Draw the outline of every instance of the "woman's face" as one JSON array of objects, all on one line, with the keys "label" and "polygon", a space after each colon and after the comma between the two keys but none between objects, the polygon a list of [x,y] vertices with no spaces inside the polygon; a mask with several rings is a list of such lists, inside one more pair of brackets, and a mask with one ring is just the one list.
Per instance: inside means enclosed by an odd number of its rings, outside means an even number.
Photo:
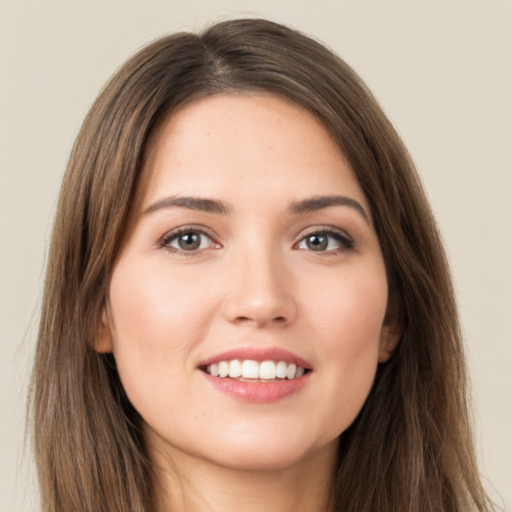
[{"label": "woman's face", "polygon": [[144,167],[148,182],[134,227],[120,253],[110,281],[108,308],[96,347],[98,351],[114,353],[120,377],[130,401],[143,418],[148,444],[163,455],[186,457],[235,468],[280,468],[333,452],[337,437],[354,421],[372,386],[378,362],[386,360],[398,337],[395,326],[385,320],[388,294],[386,271],[367,202],[350,167],[321,124],[301,107],[273,95],[217,95],[191,103],[174,113],[160,129],[150,145]]}]

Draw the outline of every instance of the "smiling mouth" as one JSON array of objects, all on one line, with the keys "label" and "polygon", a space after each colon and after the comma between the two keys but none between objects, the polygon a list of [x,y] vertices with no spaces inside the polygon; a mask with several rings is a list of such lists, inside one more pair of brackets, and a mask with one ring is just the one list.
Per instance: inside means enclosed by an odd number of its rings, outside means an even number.
[{"label": "smiling mouth", "polygon": [[234,359],[232,360],[226,360],[200,367],[201,370],[213,377],[234,379],[240,381],[268,383],[272,382],[298,379],[310,371],[309,369],[295,364],[284,361],[278,361],[268,360],[259,362],[251,359],[244,360]]}]

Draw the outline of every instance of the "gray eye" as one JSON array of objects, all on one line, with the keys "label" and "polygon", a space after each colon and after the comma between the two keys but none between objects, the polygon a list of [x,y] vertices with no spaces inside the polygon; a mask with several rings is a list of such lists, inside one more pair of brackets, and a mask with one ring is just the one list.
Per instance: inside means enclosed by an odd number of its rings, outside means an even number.
[{"label": "gray eye", "polygon": [[172,248],[190,252],[195,251],[209,247],[212,245],[212,241],[206,234],[196,231],[188,231],[176,235],[169,241],[167,245]]},{"label": "gray eye", "polygon": [[306,235],[300,242],[297,247],[298,249],[318,252],[331,251],[335,251],[344,245],[343,240],[340,240],[341,236],[336,234],[332,234],[324,232],[317,232]]},{"label": "gray eye", "polygon": [[199,248],[201,244],[201,235],[197,233],[187,233],[178,237],[177,241],[180,248],[184,250],[195,250]]},{"label": "gray eye", "polygon": [[323,234],[313,234],[307,236],[304,240],[306,245],[308,249],[315,251],[321,251],[325,250],[328,246],[329,239],[327,235]]}]

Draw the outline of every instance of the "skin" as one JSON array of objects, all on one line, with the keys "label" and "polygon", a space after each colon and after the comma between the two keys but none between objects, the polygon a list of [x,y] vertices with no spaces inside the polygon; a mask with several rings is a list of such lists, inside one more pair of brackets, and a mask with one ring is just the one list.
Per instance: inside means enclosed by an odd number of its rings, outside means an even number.
[{"label": "skin", "polygon": [[[399,327],[386,315],[388,299],[386,272],[368,204],[350,167],[319,121],[299,106],[273,95],[218,95],[193,102],[177,110],[159,129],[148,148],[144,172],[147,179],[140,210],[114,267],[102,326],[95,349],[114,353],[123,386],[144,421],[149,451],[157,469],[163,510],[171,504],[179,510],[327,510],[338,436],[354,421],[372,386],[378,362],[386,362],[400,336]],[[304,388],[273,403],[247,403],[220,392],[209,383],[197,364],[225,350],[246,347],[281,347],[308,361],[313,369]],[[334,194],[349,198],[361,205],[333,205],[302,213],[289,211],[291,203]],[[185,207],[164,205],[167,197],[211,198],[226,205],[224,214]],[[190,225],[205,232],[198,250],[183,250],[169,232]],[[305,237],[329,227],[350,240],[351,248],[329,234],[326,250],[313,250]]]}]

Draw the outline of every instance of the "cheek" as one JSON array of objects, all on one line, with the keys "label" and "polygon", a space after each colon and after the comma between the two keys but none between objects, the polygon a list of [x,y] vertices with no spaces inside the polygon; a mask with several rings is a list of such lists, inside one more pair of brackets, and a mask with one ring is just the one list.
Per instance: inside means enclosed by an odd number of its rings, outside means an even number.
[{"label": "cheek", "polygon": [[205,294],[198,275],[174,271],[170,272],[164,265],[149,265],[125,264],[121,261],[113,274],[110,287],[110,300],[114,322],[115,338],[130,346],[132,350],[139,348],[143,352],[149,355],[156,351],[171,352],[175,355],[190,344],[191,340],[197,339],[202,323],[199,317],[207,316],[213,300]]},{"label": "cheek", "polygon": [[325,425],[329,425],[329,435],[337,436],[353,422],[363,405],[373,384],[377,367],[381,332],[387,304],[387,283],[384,272],[369,272],[353,273],[347,278],[342,278],[324,289],[328,291],[310,298],[310,322],[316,337],[316,349],[321,365],[318,369],[317,377],[324,392],[319,398],[318,409],[325,412],[325,416],[319,418]]},{"label": "cheek", "polygon": [[[190,354],[203,337],[206,323],[205,318],[211,314],[213,299],[198,291],[202,289],[199,282],[194,282],[200,277],[177,272],[171,272],[163,265],[156,264],[144,266],[135,262],[121,260],[116,267],[111,280],[109,300],[111,311],[114,354],[121,380],[130,399],[142,414],[147,396],[169,396],[169,392],[177,396],[185,396],[187,372],[181,372],[192,365]],[[172,388],[167,384],[176,375]]]},{"label": "cheek", "polygon": [[326,281],[317,293],[309,293],[310,298],[308,308],[312,320],[324,339],[329,340],[329,348],[339,354],[365,351],[368,346],[378,348],[382,326],[387,306],[388,287],[384,269],[380,264],[373,267],[356,268],[340,274],[339,278]]}]

